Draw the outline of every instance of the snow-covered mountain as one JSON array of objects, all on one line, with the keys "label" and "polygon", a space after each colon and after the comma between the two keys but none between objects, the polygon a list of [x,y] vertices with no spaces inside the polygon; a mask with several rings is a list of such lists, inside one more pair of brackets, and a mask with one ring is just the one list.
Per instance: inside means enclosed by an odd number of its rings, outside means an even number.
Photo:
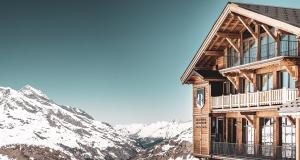
[{"label": "snow-covered mountain", "polygon": [[38,148],[45,151],[45,147],[49,147],[50,153],[53,148],[56,151],[61,152],[60,156],[65,156],[66,159],[81,159],[85,158],[102,159],[128,159],[137,153],[139,149],[134,140],[119,134],[113,127],[106,123],[96,121],[90,116],[82,110],[68,106],[59,105],[57,104],[40,91],[28,85],[17,91],[17,90],[5,87],[0,87],[0,147],[0,154],[4,155],[12,150],[12,148],[18,148],[18,147],[38,150]]},{"label": "snow-covered mountain", "polygon": [[176,136],[182,132],[192,127],[192,122],[190,121],[185,122],[175,121],[167,122],[169,121],[161,121],[148,124],[146,124],[138,123],[126,125],[117,125],[114,127],[124,135],[128,135],[139,138],[150,138],[148,137],[157,138],[161,138],[166,139],[171,138]]},{"label": "snow-covered mountain", "polygon": [[95,120],[83,110],[69,106],[60,105],[56,103],[40,91],[28,85],[19,90],[15,90],[7,87],[0,87],[0,159],[76,159],[80,160],[85,159],[101,159],[114,160],[137,159],[187,159],[191,158],[191,133],[192,121],[180,122],[176,121],[168,122],[159,122],[147,124],[116,125],[114,127],[107,123],[101,122]]},{"label": "snow-covered mountain", "polygon": [[154,159],[159,160],[168,160],[175,159],[179,160],[184,159],[193,159],[193,156],[191,155],[192,147],[192,121],[183,122],[175,121],[168,122],[167,120],[162,122],[158,122],[147,124],[138,124],[120,125],[116,125],[115,128],[123,135],[128,135],[130,138],[135,140],[144,150],[142,150],[132,159],[145,159],[150,160]]}]

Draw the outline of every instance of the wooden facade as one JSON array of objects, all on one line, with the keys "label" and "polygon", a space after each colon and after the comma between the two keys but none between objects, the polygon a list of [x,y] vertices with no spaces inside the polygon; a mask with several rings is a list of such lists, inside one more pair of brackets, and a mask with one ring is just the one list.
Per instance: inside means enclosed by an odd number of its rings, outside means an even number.
[{"label": "wooden facade", "polygon": [[299,117],[287,114],[283,115],[279,114],[278,107],[299,98],[300,77],[300,10],[268,6],[234,3],[228,3],[190,64],[181,78],[182,83],[193,85],[193,152],[195,156],[210,159],[223,159],[227,157],[249,157],[261,159],[300,159],[299,149],[300,143]]}]

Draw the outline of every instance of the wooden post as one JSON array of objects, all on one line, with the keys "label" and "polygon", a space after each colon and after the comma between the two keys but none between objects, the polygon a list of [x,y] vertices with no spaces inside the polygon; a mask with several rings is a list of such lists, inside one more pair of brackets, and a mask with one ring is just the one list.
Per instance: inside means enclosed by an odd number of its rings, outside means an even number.
[{"label": "wooden post", "polygon": [[300,117],[297,117],[296,120],[296,160],[300,160]]},{"label": "wooden post", "polygon": [[275,53],[276,55],[274,56],[280,56],[280,31],[279,33],[278,29],[275,29],[276,40],[275,43],[276,47],[275,50],[276,48]]},{"label": "wooden post", "polygon": [[[261,131],[260,125],[260,121],[258,116],[257,118],[256,114],[253,119],[254,125],[254,145],[256,146],[260,144],[260,131],[261,133],[260,129]],[[254,149],[255,153],[253,154],[258,154],[255,146]]]},{"label": "wooden post", "polygon": [[241,117],[237,117],[236,120],[237,125],[236,128],[236,143],[238,144],[242,144],[242,118]]},{"label": "wooden post", "polygon": [[260,56],[260,47],[261,49],[260,45],[261,47],[260,40],[260,25],[256,24],[255,27],[255,34],[257,35],[257,39],[256,37],[255,42],[257,47],[256,54],[256,61],[258,61]]},{"label": "wooden post", "polygon": [[[276,147],[281,145],[281,136],[280,138],[281,132],[281,118],[279,117],[272,117],[274,118],[273,129],[274,136],[273,137],[273,147],[274,151],[273,149],[274,156],[278,155],[279,154],[281,153],[276,153],[277,149],[276,151]],[[276,158],[275,156],[274,158]]]},{"label": "wooden post", "polygon": [[227,117],[225,118],[226,120],[225,130],[226,134],[226,143],[228,143],[228,127],[229,123],[228,122],[228,118]]}]

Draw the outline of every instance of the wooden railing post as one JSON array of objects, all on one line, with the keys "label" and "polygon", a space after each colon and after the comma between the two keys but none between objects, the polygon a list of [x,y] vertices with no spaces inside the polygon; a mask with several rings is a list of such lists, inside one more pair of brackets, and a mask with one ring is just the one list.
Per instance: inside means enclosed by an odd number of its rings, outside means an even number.
[{"label": "wooden railing post", "polygon": [[239,92],[238,94],[238,108],[240,108],[240,103],[241,99],[240,101],[241,97]]},{"label": "wooden railing post", "polygon": [[270,107],[272,104],[272,92],[273,94],[272,90],[269,90],[268,93],[268,98]]},{"label": "wooden railing post", "polygon": [[223,110],[224,108],[224,95],[222,93],[222,97],[221,104]]},{"label": "wooden railing post", "polygon": [[259,107],[260,99],[260,95],[258,89],[256,93],[256,98],[254,99],[258,102],[255,103],[257,103],[257,107]]},{"label": "wooden railing post", "polygon": [[229,107],[232,108],[232,94],[230,94],[229,97]]}]

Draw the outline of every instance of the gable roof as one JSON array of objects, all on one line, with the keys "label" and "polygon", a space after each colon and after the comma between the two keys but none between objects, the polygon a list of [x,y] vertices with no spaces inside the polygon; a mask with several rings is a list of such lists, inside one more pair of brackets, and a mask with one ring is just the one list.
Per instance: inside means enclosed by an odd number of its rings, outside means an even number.
[{"label": "gable roof", "polygon": [[230,13],[235,13],[242,16],[248,17],[254,20],[274,27],[293,34],[300,36],[300,9],[285,8],[279,7],[260,5],[249,4],[239,3],[235,3],[229,2],[225,7],[219,17],[214,24],[201,46],[184,72],[180,79],[182,83],[187,83],[187,81],[199,60],[204,57],[204,53],[216,35],[219,29]]}]

